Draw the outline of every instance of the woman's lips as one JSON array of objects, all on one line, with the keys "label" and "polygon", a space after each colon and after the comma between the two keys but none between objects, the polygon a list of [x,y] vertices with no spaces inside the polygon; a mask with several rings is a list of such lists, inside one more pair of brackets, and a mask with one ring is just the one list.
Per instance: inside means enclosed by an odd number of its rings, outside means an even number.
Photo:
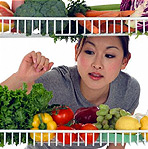
[{"label": "woman's lips", "polygon": [[87,74],[89,75],[91,79],[96,80],[101,80],[99,79],[104,78],[102,77],[104,76],[99,73],[94,72]]}]

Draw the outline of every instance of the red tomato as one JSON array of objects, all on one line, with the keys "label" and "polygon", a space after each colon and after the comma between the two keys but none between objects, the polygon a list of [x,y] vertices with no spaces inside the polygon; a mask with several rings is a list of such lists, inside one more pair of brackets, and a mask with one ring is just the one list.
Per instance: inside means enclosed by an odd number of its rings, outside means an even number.
[{"label": "red tomato", "polygon": [[[60,126],[56,129],[59,130],[76,130],[74,128],[67,126]],[[70,133],[65,133],[65,142],[64,143],[66,144],[70,144]],[[58,133],[57,136],[58,137],[58,141],[63,143],[63,141],[64,133]],[[74,133],[72,133],[71,138],[72,136],[71,140],[72,142],[76,141],[76,134]]]},{"label": "red tomato", "polygon": [[74,118],[74,114],[72,110],[73,109],[71,109],[67,106],[57,106],[53,108],[52,113],[52,117],[54,121],[55,121],[58,126],[67,124],[67,123],[73,119]]},{"label": "red tomato", "polygon": [[71,127],[77,130],[80,130],[83,124],[81,123],[75,123],[71,125]]},{"label": "red tomato", "polygon": [[[77,130],[81,130],[81,128],[83,124],[81,123],[75,123],[71,125],[71,127]],[[76,136],[76,141],[78,141],[78,135],[77,133]],[[81,139],[82,138],[79,139],[80,141]]]},{"label": "red tomato", "polygon": [[[84,124],[81,128],[81,130],[98,130],[98,128],[94,125],[90,123],[86,123],[88,124]],[[87,144],[92,144],[93,142],[93,133],[87,133]],[[85,133],[80,133],[81,140],[82,139],[85,143]],[[94,133],[94,142],[98,139],[99,135],[99,133]]]}]

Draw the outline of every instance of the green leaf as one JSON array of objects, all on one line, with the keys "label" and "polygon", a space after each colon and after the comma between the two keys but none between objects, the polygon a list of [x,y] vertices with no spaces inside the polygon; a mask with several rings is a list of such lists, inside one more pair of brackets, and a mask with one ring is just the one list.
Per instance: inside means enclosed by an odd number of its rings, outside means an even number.
[{"label": "green leaf", "polygon": [[[46,111],[49,107],[48,108],[48,103],[51,99],[52,97],[52,93],[51,91],[47,91],[44,87],[43,84],[34,84],[31,91],[29,95],[25,94],[27,93],[27,85],[28,84],[24,83],[22,89],[12,90],[8,90],[8,87],[6,86],[2,87],[1,85],[0,88],[0,104],[1,108],[0,113],[0,128],[3,129],[16,129],[21,130],[19,129],[27,130],[31,128],[32,128],[32,126],[33,116],[38,113],[43,111],[44,110]],[[19,144],[19,136],[16,132],[14,135],[14,141],[16,145]],[[12,139],[11,134],[8,134],[7,139],[8,144],[10,144]],[[2,135],[0,134],[0,146],[3,146],[3,137],[1,137]],[[26,138],[25,135],[22,135],[22,141],[25,143]],[[30,137],[28,140],[28,143],[32,143],[32,141]]]},{"label": "green leaf", "polygon": [[145,35],[148,36],[148,32],[145,32]]},{"label": "green leaf", "polygon": [[137,31],[137,36],[135,38],[136,40],[139,36],[140,35],[144,34],[143,33],[139,31]]}]

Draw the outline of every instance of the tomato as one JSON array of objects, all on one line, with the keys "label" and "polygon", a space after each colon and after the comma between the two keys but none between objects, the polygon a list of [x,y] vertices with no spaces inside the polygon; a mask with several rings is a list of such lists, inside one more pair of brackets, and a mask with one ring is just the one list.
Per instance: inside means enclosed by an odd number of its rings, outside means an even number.
[{"label": "tomato", "polygon": [[[90,123],[86,123],[88,124],[84,124],[81,128],[81,130],[98,130],[98,128],[94,125]],[[93,133],[87,133],[87,144],[92,144],[93,142]],[[80,133],[80,137],[85,143],[85,133]],[[99,135],[99,133],[94,133],[94,142],[98,139]]]},{"label": "tomato", "polygon": [[83,124],[81,123],[75,123],[71,125],[71,127],[77,130],[80,130]]},{"label": "tomato", "polygon": [[[75,123],[71,125],[71,127],[77,130],[80,130],[83,124],[81,123]],[[81,140],[81,138],[78,138],[78,134],[76,134],[76,141],[78,141],[78,139]]]},{"label": "tomato", "polygon": [[[67,126],[60,126],[56,129],[59,130],[76,130],[74,128]],[[65,142],[64,143],[66,144],[70,144],[70,133],[65,133]],[[58,133],[57,135],[58,141],[63,143],[63,142],[64,133]],[[72,143],[73,142],[76,141],[76,134],[74,133],[72,133],[71,138]]]},{"label": "tomato", "polygon": [[58,126],[67,124],[69,122],[72,120],[73,120],[74,116],[74,114],[72,110],[73,109],[71,109],[67,106],[61,105],[59,106],[55,106],[52,111],[52,117],[54,121],[55,121]]}]

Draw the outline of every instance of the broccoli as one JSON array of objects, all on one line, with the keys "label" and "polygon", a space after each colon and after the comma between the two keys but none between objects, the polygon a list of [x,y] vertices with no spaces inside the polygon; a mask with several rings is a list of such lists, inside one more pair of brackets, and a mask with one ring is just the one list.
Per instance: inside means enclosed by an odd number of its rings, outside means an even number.
[{"label": "broccoli", "polygon": [[[19,17],[67,17],[68,15],[67,8],[66,10],[65,3],[61,0],[25,0],[24,4],[23,4],[17,8],[15,14],[14,12],[14,16]],[[39,29],[39,21],[37,20],[26,20],[26,35],[30,35],[32,34],[32,30],[38,29]],[[53,20],[49,20],[48,23],[48,33],[50,37],[54,36],[54,22]],[[46,20],[41,20],[41,34],[44,35],[46,34],[47,22]],[[23,20],[19,20],[19,29],[21,33],[24,33],[25,28],[24,30],[25,21]],[[61,21],[59,20],[57,21],[56,22],[56,33],[60,33],[61,31]],[[67,26],[68,22],[69,21],[64,21],[63,26],[63,31],[66,26]],[[17,21],[15,21],[15,28],[17,28]],[[33,25],[32,24],[33,22]],[[33,29],[32,28],[33,26]]]}]

